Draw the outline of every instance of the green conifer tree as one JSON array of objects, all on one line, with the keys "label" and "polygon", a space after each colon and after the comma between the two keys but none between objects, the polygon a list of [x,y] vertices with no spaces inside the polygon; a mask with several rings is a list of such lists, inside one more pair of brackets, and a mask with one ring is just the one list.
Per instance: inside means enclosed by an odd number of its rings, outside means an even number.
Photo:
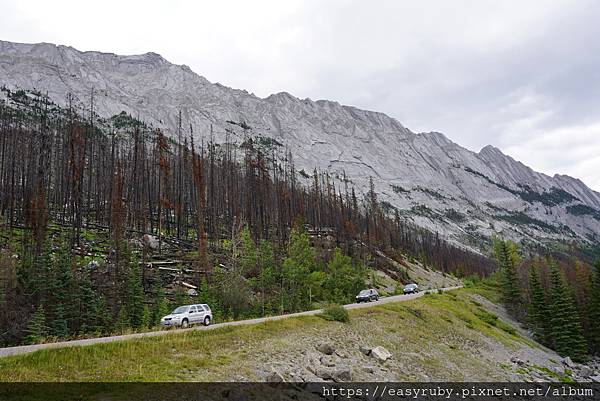
[{"label": "green conifer tree", "polygon": [[129,266],[129,273],[127,277],[127,293],[126,304],[129,322],[133,328],[138,329],[143,327],[142,317],[144,306],[144,293],[142,281],[141,269],[137,260],[133,258]]},{"label": "green conifer tree", "polygon": [[516,244],[511,241],[505,241],[494,239],[494,253],[500,269],[502,297],[504,303],[511,314],[518,316],[522,314],[522,301],[520,283],[517,272],[517,266],[519,258]]},{"label": "green conifer tree", "polygon": [[184,305],[189,304],[189,298],[182,286],[178,284],[175,290],[174,307],[176,307]]},{"label": "green conifer tree", "polygon": [[264,240],[260,243],[259,251],[260,255],[260,269],[259,278],[255,290],[259,291],[261,295],[261,299],[262,315],[271,314],[272,312],[271,299],[276,291],[279,280],[278,273],[276,266],[275,255],[271,245],[268,241]]},{"label": "green conifer tree", "polygon": [[246,226],[244,226],[240,233],[240,249],[239,253],[241,272],[244,276],[249,277],[253,277],[258,273],[256,272],[258,265],[258,253],[254,242],[251,236],[250,229]]},{"label": "green conifer tree", "polygon": [[145,303],[142,309],[142,313],[140,321],[140,328],[145,329],[149,328],[151,323],[151,313],[149,307]]},{"label": "green conifer tree", "polygon": [[539,270],[536,262],[535,261],[530,270],[529,285],[530,294],[529,317],[529,322],[533,333],[536,340],[546,345],[550,345],[549,330],[550,315],[546,298],[546,295],[540,281]]},{"label": "green conifer tree", "polygon": [[302,230],[297,228],[293,228],[290,234],[290,238],[288,248],[288,256],[284,261],[282,266],[283,298],[283,305],[286,310],[293,311],[302,310],[309,306],[309,274],[316,269],[316,265],[313,248],[311,247],[308,235]]},{"label": "green conifer tree", "polygon": [[48,287],[50,292],[49,297],[52,302],[51,315],[52,319],[49,321],[50,333],[55,336],[61,337],[65,337],[69,335],[73,317],[75,315],[73,303],[70,296],[73,292],[74,286],[69,249],[63,241],[57,256],[53,260],[52,273],[49,279]]},{"label": "green conifer tree", "polygon": [[578,312],[571,294],[557,266],[553,262],[550,268],[552,285],[550,311],[551,315],[551,336],[554,348],[561,356],[569,356],[575,361],[581,362],[586,359],[587,348],[580,321]]},{"label": "green conifer tree", "polygon": [[600,260],[595,263],[590,292],[590,296],[589,313],[591,326],[590,327],[590,333],[589,337],[591,340],[591,347],[596,354],[600,354]]},{"label": "green conifer tree", "polygon": [[162,283],[159,277],[154,284],[154,300],[151,319],[152,326],[159,326],[161,318],[169,313],[169,305],[165,296],[164,290],[162,288]]},{"label": "green conifer tree", "polygon": [[36,310],[32,317],[27,324],[25,340],[27,344],[36,344],[42,342],[45,338],[47,334],[47,329],[46,325],[44,308],[40,304]]},{"label": "green conifer tree", "polygon": [[65,317],[65,312],[62,303],[54,305],[53,311],[54,319],[49,323],[50,329],[50,334],[57,337],[66,337],[69,335],[69,331],[66,318]]},{"label": "green conifer tree", "polygon": [[94,331],[101,333],[108,333],[111,331],[113,324],[113,317],[109,306],[104,295],[97,298],[96,304],[94,309],[96,314],[95,318],[95,322]]},{"label": "green conifer tree", "polygon": [[96,319],[97,313],[96,309],[97,303],[97,296],[96,292],[93,288],[89,272],[84,271],[77,283],[77,296],[75,301],[76,317],[77,320],[76,325],[81,333],[96,332]]},{"label": "green conifer tree", "polygon": [[114,330],[116,333],[123,334],[127,331],[127,329],[131,327],[131,323],[125,306],[121,305],[119,312],[117,316],[117,319],[114,326]]},{"label": "green conifer tree", "polygon": [[327,266],[327,277],[324,284],[326,291],[326,300],[342,304],[351,302],[354,297],[364,286],[364,269],[360,266],[354,266],[350,257],[342,254],[340,248],[335,248],[333,255]]}]

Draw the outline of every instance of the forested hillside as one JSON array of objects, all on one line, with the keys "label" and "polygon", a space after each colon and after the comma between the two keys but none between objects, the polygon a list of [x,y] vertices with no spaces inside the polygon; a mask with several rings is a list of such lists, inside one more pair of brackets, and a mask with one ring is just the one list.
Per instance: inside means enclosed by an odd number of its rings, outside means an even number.
[{"label": "forested hillside", "polygon": [[529,256],[520,254],[518,245],[511,241],[495,240],[495,255],[499,268],[489,280],[497,284],[501,296],[499,300],[504,304],[511,315],[522,322],[531,332],[537,341],[555,350],[561,355],[580,362],[584,361],[592,354],[600,354],[600,260],[592,265],[577,257],[576,249],[567,255],[563,253],[548,253]]},{"label": "forested hillside", "polygon": [[[201,133],[199,142],[193,126],[180,126],[173,140],[124,112],[104,120],[94,113],[93,96],[85,112],[71,105],[62,109],[41,93],[2,89],[8,99],[0,103],[0,342],[4,345],[42,341],[48,337],[70,337],[141,329],[155,325],[172,304],[183,304],[191,298],[210,303],[218,320],[303,310],[318,302],[348,302],[373,276],[381,252],[401,263],[407,258],[420,260],[425,265],[461,276],[469,274],[488,275],[494,264],[487,258],[444,242],[435,234],[405,222],[399,214],[381,204],[373,187],[364,198],[357,196],[348,179],[336,187],[328,173],[296,171],[291,152],[283,160],[275,156],[276,141],[247,132],[244,142],[239,146],[227,141],[215,143],[210,131]],[[308,187],[299,183],[298,176],[310,177],[312,184]]]}]

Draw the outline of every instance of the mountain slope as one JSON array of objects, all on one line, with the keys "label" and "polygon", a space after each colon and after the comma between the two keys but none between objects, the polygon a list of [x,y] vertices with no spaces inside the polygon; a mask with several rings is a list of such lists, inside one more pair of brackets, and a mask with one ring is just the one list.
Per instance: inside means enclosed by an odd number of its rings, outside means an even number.
[{"label": "mountain slope", "polygon": [[[246,92],[211,83],[185,66],[171,64],[155,53],[127,56],[95,52],[80,52],[70,47],[47,44],[20,44],[0,41],[0,84],[12,88],[36,89],[49,95],[56,102],[66,105],[69,94],[88,113],[93,100],[93,111],[106,118],[124,111],[174,135],[177,131],[179,110],[182,115],[182,128],[188,132],[191,126],[195,136],[206,140],[211,130],[217,142],[231,141],[241,143],[248,134],[272,138],[277,152],[283,157],[287,149],[293,154],[300,178],[309,182],[312,169],[329,170],[335,178],[345,175],[359,191],[366,192],[371,176],[384,207],[444,235],[455,242],[477,249],[495,232],[507,237],[530,242],[566,240],[600,241],[600,194],[590,189],[577,179],[560,175],[552,177],[538,173],[489,145],[477,153],[462,148],[438,132],[415,134],[387,115],[322,100],[299,99],[284,92],[262,99]],[[345,185],[339,180],[335,186]]]}]

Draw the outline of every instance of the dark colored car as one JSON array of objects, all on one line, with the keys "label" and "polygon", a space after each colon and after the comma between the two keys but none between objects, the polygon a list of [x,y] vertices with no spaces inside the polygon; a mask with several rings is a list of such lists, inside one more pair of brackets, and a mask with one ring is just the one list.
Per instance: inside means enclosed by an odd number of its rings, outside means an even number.
[{"label": "dark colored car", "polygon": [[364,302],[376,301],[379,299],[379,295],[377,291],[374,289],[367,289],[360,291],[360,292],[356,297],[356,301],[357,303]]},{"label": "dark colored car", "polygon": [[403,291],[405,295],[406,294],[414,294],[419,292],[419,289],[417,285],[415,284],[409,284],[405,286]]}]

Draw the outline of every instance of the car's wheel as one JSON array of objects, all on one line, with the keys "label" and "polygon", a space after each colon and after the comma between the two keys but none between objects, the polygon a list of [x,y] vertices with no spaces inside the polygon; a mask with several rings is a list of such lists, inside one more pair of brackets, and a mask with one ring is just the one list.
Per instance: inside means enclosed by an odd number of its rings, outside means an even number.
[{"label": "car's wheel", "polygon": [[379,301],[379,296],[376,296],[375,299],[375,301]]},{"label": "car's wheel", "polygon": [[183,327],[184,329],[189,327],[189,323],[188,319],[183,319],[181,325],[182,329]]},{"label": "car's wheel", "polygon": [[211,317],[207,316],[205,317],[203,322],[204,326],[209,326],[210,324],[210,318]]}]

